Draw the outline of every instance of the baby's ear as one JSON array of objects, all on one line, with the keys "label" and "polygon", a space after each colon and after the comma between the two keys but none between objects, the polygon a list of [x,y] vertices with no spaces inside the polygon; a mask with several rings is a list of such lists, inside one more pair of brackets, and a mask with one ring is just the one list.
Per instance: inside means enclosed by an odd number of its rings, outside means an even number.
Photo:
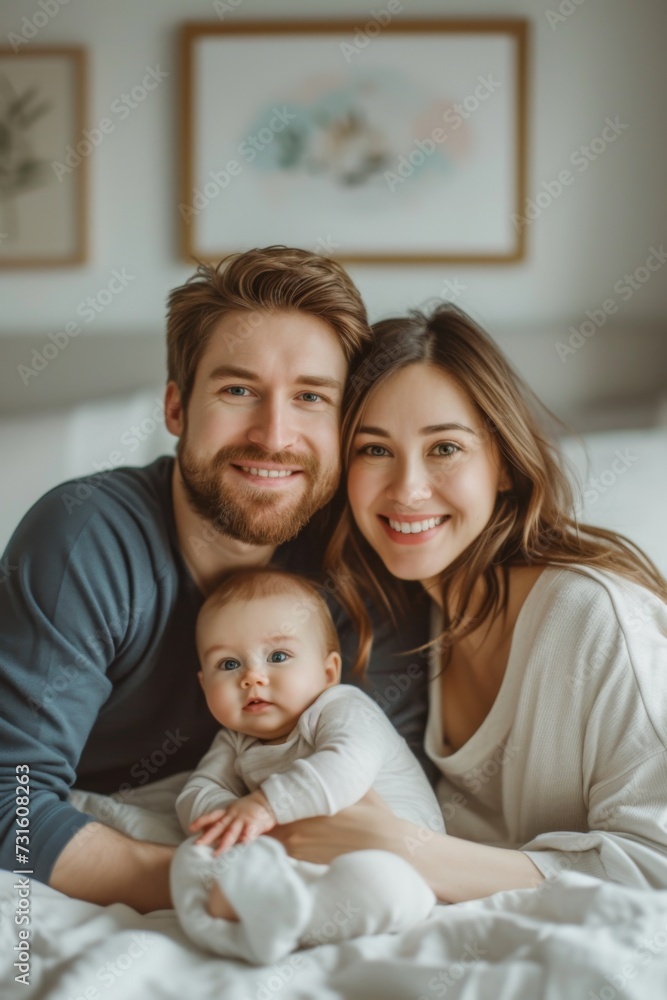
[{"label": "baby's ear", "polygon": [[336,684],[340,681],[342,662],[339,652],[332,651],[327,656],[324,663],[327,682],[327,686],[332,686]]}]

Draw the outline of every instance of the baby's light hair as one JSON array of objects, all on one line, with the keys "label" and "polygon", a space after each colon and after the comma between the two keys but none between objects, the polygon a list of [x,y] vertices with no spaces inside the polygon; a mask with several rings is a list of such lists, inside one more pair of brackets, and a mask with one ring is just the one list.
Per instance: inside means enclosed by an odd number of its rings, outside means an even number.
[{"label": "baby's light hair", "polygon": [[199,612],[199,616],[208,611],[222,608],[236,602],[249,602],[256,598],[275,596],[301,596],[301,601],[294,607],[294,623],[288,622],[287,626],[294,624],[295,629],[300,624],[304,624],[313,612],[317,615],[327,654],[334,652],[340,654],[340,640],[329,609],[317,585],[304,576],[290,573],[280,568],[270,566],[252,567],[232,571],[224,576],[216,588],[208,597]]}]

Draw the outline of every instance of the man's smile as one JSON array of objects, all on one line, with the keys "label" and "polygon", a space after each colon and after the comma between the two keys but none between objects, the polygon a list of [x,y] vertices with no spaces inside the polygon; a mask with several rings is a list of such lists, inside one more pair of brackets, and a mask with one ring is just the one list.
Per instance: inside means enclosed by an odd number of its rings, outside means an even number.
[{"label": "man's smile", "polygon": [[272,488],[281,487],[299,480],[303,472],[301,468],[268,463],[256,464],[242,464],[232,463],[230,467],[246,481],[263,488]]}]

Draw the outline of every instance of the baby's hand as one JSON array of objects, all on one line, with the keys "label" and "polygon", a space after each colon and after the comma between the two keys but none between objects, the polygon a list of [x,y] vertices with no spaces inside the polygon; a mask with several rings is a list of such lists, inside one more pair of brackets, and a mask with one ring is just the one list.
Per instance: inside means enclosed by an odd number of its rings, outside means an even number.
[{"label": "baby's hand", "polygon": [[275,827],[277,821],[268,801],[260,789],[236,801],[225,809],[214,810],[201,816],[190,825],[191,832],[203,831],[195,844],[215,846],[214,857],[237,843],[248,843]]}]

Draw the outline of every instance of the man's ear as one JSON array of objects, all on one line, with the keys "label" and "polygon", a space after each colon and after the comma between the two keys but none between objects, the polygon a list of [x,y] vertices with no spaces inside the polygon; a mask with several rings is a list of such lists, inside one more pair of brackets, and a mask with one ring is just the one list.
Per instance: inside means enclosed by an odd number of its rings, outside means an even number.
[{"label": "man's ear", "polygon": [[327,682],[327,687],[333,686],[340,681],[342,662],[340,654],[332,650],[327,656],[324,663],[325,669],[325,674]]},{"label": "man's ear", "polygon": [[180,391],[174,381],[168,381],[165,392],[165,424],[169,432],[176,437],[180,437],[183,433],[185,421],[184,416],[184,409],[182,404]]}]

